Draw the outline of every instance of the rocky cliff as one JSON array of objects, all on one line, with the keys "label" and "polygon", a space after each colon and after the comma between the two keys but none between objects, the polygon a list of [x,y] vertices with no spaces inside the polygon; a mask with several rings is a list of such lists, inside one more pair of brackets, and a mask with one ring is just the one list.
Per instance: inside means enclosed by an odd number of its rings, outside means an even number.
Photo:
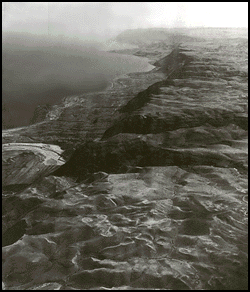
[{"label": "rocky cliff", "polygon": [[[131,50],[136,55],[147,56],[155,67],[151,72],[133,73],[115,79],[106,91],[67,98],[48,113],[45,121],[31,126],[3,132],[4,151],[3,158],[12,150],[5,144],[20,145],[37,143],[56,144],[65,150],[63,157],[67,161],[53,172],[38,173],[39,179],[30,176],[20,159],[12,164],[13,173],[4,171],[5,185],[3,192],[3,281],[5,289],[63,290],[68,289],[165,289],[182,290],[247,289],[248,283],[247,261],[248,245],[248,195],[247,186],[248,134],[247,91],[248,87],[247,48],[245,39],[200,39],[180,37],[181,43],[172,46],[168,39],[156,40],[152,43],[142,42],[137,50]],[[22,173],[20,181],[16,179],[18,164]],[[31,162],[39,159],[29,155]]]}]

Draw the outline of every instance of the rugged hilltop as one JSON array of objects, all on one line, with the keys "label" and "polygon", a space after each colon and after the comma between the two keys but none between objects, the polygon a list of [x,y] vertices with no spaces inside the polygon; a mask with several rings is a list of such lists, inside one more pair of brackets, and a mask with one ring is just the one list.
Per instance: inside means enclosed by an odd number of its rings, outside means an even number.
[{"label": "rugged hilltop", "polygon": [[[247,289],[248,281],[247,264],[248,212],[247,175],[248,143],[247,82],[248,78],[247,57],[247,40],[243,38],[200,38],[180,35],[174,43],[167,38],[144,42],[142,37],[137,49],[132,49],[130,53],[148,58],[155,67],[151,72],[133,73],[116,78],[106,91],[65,98],[61,105],[54,106],[43,122],[19,129],[3,131],[4,156],[9,155],[4,161],[8,170],[3,191],[3,282],[6,289],[132,289],[139,288],[224,290],[229,289]],[[33,171],[29,159],[29,167],[25,166],[24,159],[10,160],[10,147],[16,151],[20,142],[29,145],[37,143],[58,145],[53,157],[62,163],[53,163],[56,170],[44,166],[48,152],[42,160],[34,159],[37,171]],[[20,174],[16,171],[11,173],[11,167],[17,168],[21,164]],[[62,155],[60,148],[66,151]]]}]

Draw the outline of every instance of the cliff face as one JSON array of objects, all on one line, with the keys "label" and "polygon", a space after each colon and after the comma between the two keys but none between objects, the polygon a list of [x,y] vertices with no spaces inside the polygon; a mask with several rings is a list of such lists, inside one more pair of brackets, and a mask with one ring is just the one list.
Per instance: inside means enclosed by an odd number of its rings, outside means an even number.
[{"label": "cliff face", "polygon": [[[6,287],[18,289],[146,289],[233,289],[247,289],[247,259],[248,215],[247,174],[248,145],[247,84],[248,72],[246,67],[247,49],[245,39],[196,39],[188,37],[180,45],[172,47],[166,39],[149,43],[142,43],[134,54],[148,56],[155,67],[151,72],[131,74],[117,78],[105,92],[95,93],[65,99],[61,105],[54,106],[47,116],[47,120],[29,127],[3,132],[3,143],[19,142],[40,142],[60,145],[65,151],[66,162],[52,173],[39,174],[40,179],[30,178],[29,185],[21,186],[28,181],[16,179],[18,172],[13,161],[13,178],[8,171],[3,196],[3,281]],[[12,149],[6,147],[3,157]],[[39,159],[29,155],[30,162]],[[22,160],[18,157],[19,165],[23,168]]]}]

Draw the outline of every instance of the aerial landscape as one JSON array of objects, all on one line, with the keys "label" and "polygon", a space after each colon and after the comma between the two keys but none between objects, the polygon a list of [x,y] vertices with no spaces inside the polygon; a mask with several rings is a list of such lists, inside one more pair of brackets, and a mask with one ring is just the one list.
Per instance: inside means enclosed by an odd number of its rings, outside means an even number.
[{"label": "aerial landscape", "polygon": [[[244,290],[248,290],[248,47],[247,2],[210,3],[182,2],[91,2],[3,2],[2,79],[2,290]],[[224,17],[218,18],[216,5],[227,5]]]}]

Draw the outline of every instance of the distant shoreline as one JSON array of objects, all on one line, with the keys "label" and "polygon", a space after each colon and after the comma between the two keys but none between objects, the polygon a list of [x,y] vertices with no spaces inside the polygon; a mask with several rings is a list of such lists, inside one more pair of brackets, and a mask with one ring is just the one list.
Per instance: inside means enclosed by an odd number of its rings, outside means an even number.
[{"label": "distant shoreline", "polygon": [[[110,79],[110,73],[105,76],[106,80],[105,84],[100,84],[83,92],[74,93],[70,94],[66,94],[60,97],[56,97],[54,102],[51,102],[52,98],[47,97],[47,99],[43,102],[35,104],[29,108],[31,111],[34,118],[34,113],[38,106],[44,107],[48,103],[50,106],[59,105],[62,103],[63,99],[72,96],[77,96],[86,94],[90,93],[105,92],[112,85],[113,81],[122,76],[130,73],[141,72],[149,72],[155,67],[148,62],[150,61],[148,58],[139,56],[134,56],[132,52],[132,54],[128,54],[120,53],[118,49],[116,52],[106,51],[108,53],[114,54],[118,54],[127,58],[132,61],[137,59],[145,62],[145,67],[141,70],[130,70],[126,73],[122,72],[115,74]],[[6,114],[3,109],[2,120],[2,131],[12,131],[31,126],[38,123],[37,122],[31,124],[24,121],[19,126],[15,120],[16,126],[12,127],[12,125],[8,126],[8,121],[6,121],[8,117],[4,117],[3,115]],[[2,100],[4,106],[8,107],[8,105],[10,109],[9,111],[11,116],[11,108],[8,103],[9,101],[7,97],[4,97],[4,92]],[[48,94],[52,94],[56,96],[61,95],[60,91],[64,89],[54,89],[55,92],[53,94],[53,90],[49,91],[48,90]],[[14,110],[14,116],[17,109],[13,108]],[[31,113],[30,116],[29,120],[33,119],[32,118]],[[12,105],[15,107],[15,100]],[[39,93],[42,95],[47,93]],[[20,103],[17,99],[17,104]],[[17,108],[22,108],[21,106]],[[43,121],[39,121],[39,123]],[[141,64],[138,65],[141,66]]]}]

